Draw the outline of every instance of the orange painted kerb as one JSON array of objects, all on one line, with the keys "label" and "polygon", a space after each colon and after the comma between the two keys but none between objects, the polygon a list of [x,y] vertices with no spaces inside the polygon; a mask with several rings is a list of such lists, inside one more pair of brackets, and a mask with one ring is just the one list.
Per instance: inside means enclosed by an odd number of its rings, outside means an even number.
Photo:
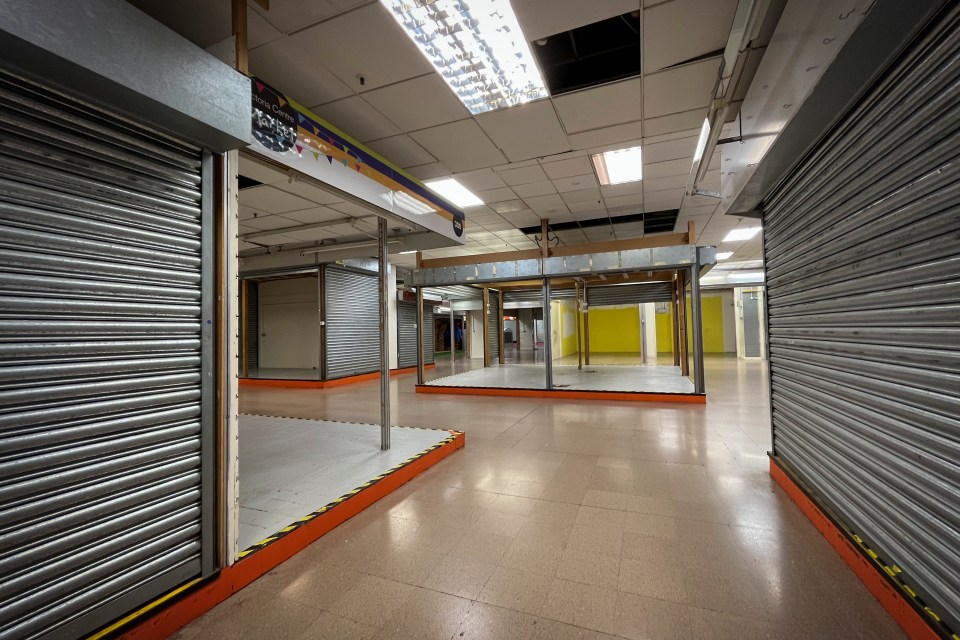
[{"label": "orange painted kerb", "polygon": [[925,620],[902,594],[884,576],[874,564],[865,557],[863,553],[820,509],[773,459],[770,459],[770,474],[812,523],[904,631],[912,640],[938,640],[941,636],[929,626]]},{"label": "orange painted kerb", "polygon": [[[375,372],[324,381],[314,380],[239,378],[239,386],[244,387],[295,388],[306,389],[319,389],[332,388],[366,381],[379,379],[379,372]],[[391,376],[406,374],[416,372],[416,366],[391,370]],[[427,364],[424,369],[434,368],[436,364]]]},{"label": "orange painted kerb", "polygon": [[221,570],[219,574],[195,590],[154,614],[120,636],[125,640],[160,640],[167,637],[285,561],[322,536],[465,445],[465,435],[459,432],[453,440],[427,453],[283,537],[232,565]]},{"label": "orange painted kerb", "polygon": [[507,397],[563,399],[618,401],[669,403],[707,404],[706,395],[630,392],[621,392],[520,389],[477,387],[447,387],[439,386],[419,385],[415,387],[417,393]]}]

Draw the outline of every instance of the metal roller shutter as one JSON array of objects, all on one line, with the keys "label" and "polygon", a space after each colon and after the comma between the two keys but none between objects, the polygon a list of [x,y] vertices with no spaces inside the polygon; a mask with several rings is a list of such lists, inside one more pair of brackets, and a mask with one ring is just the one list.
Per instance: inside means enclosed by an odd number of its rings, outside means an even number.
[{"label": "metal roller shutter", "polygon": [[487,311],[489,319],[488,334],[490,361],[498,360],[500,352],[501,327],[502,323],[499,307],[499,291],[493,290],[489,290],[489,307]]},{"label": "metal roller shutter", "polygon": [[425,303],[424,306],[423,341],[424,355],[423,353],[424,364],[432,364],[435,360],[434,338],[433,334],[434,320],[433,308]]},{"label": "metal roller shutter", "polygon": [[410,302],[398,301],[397,328],[398,358],[398,368],[404,368],[417,366],[417,304]]},{"label": "metal roller shutter", "polygon": [[744,348],[744,355],[747,357],[761,357],[759,303],[757,292],[744,292],[742,299],[743,332]]},{"label": "metal roller shutter", "polygon": [[247,303],[245,323],[246,323],[246,348],[248,368],[252,370],[259,368],[259,339],[260,335],[259,318],[259,282],[251,280],[247,284]]},{"label": "metal roller shutter", "polygon": [[764,203],[764,244],[767,278],[774,453],[845,526],[873,549],[885,564],[903,569],[897,578],[917,592],[921,600],[957,630],[960,624],[960,144],[960,10],[955,6],[884,77],[828,137]]},{"label": "metal roller shutter", "polygon": [[648,283],[599,286],[591,286],[587,288],[587,302],[590,307],[605,306],[615,306],[668,301],[672,301],[672,282],[652,282]]},{"label": "metal roller shutter", "polygon": [[213,572],[211,386],[211,329],[201,318],[211,316],[210,155],[0,71],[0,576],[0,639],[79,637],[196,576]]},{"label": "metal roller shutter", "polygon": [[[536,289],[534,290],[520,290],[504,291],[504,305],[511,303],[528,302],[538,302],[542,303],[543,297],[542,289]],[[567,299],[575,299],[577,292],[573,289],[560,289],[551,291],[551,296],[552,300]]]},{"label": "metal roller shutter", "polygon": [[380,371],[379,352],[379,303],[378,280],[376,274],[364,274],[326,266],[324,280],[325,318],[325,338],[326,380]]}]

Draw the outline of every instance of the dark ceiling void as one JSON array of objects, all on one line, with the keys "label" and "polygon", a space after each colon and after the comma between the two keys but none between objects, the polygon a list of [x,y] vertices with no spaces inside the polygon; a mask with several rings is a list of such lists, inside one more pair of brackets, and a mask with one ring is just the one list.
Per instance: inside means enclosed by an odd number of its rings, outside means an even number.
[{"label": "dark ceiling void", "polygon": [[638,10],[627,13],[534,41],[531,46],[551,95],[557,95],[639,75],[641,70],[640,16]]},{"label": "dark ceiling void", "polygon": [[262,185],[263,183],[248,177],[242,175],[238,175],[238,190],[241,190]]},{"label": "dark ceiling void", "polygon": [[[609,217],[605,216],[586,220],[557,223],[549,223],[548,227],[551,232],[557,232],[571,230],[592,228],[610,225],[615,232],[618,225],[630,223],[643,222],[644,235],[659,233],[673,232],[679,212],[678,208],[661,211],[631,214]],[[541,226],[531,226],[518,229],[528,236],[538,236],[541,231]]]}]

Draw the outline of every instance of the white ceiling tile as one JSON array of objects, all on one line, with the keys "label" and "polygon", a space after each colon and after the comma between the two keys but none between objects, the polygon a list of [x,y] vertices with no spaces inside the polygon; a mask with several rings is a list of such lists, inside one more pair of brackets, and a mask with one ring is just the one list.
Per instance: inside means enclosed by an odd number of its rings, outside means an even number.
[{"label": "white ceiling tile", "polygon": [[619,146],[625,142],[642,138],[643,129],[641,121],[628,123],[569,135],[569,139],[574,149],[588,149],[607,146]]},{"label": "white ceiling tile", "polygon": [[525,199],[529,197],[546,195],[556,193],[557,191],[552,183],[547,180],[542,181],[513,186],[513,191],[520,197]]},{"label": "white ceiling tile", "polygon": [[737,0],[676,0],[646,9],[643,15],[643,46],[642,59],[645,73],[649,73],[699,57],[724,48],[727,42],[731,25],[737,6]]},{"label": "white ceiling tile", "polygon": [[644,134],[649,137],[656,137],[683,132],[694,131],[697,136],[707,115],[707,107],[703,106],[688,111],[652,118],[644,119]]},{"label": "white ceiling tile", "polygon": [[331,208],[346,214],[357,217],[362,216],[374,215],[369,208],[353,202],[343,202],[330,205]]},{"label": "white ceiling tile", "polygon": [[606,205],[609,209],[624,207],[638,207],[643,204],[644,199],[642,194],[634,194],[630,195],[618,196],[604,198]]},{"label": "white ceiling tile", "polygon": [[249,207],[257,211],[275,214],[314,207],[314,203],[294,195],[286,193],[268,185],[264,185],[240,190],[239,195],[239,203],[244,206]]},{"label": "white ceiling tile", "polygon": [[[204,49],[223,41],[231,36],[231,15],[230,4],[219,0],[167,0],[160,2],[153,0],[132,0],[131,4],[162,24]],[[248,47],[252,49],[283,35],[255,12],[256,6],[252,1],[248,3]]]},{"label": "white ceiling tile", "polygon": [[688,111],[708,105],[711,93],[716,81],[720,58],[713,58],[644,76],[645,93],[644,98],[644,117],[648,118]]},{"label": "white ceiling tile", "polygon": [[635,10],[639,9],[638,0],[513,0],[511,2],[526,40],[532,41],[556,34]]},{"label": "white ceiling tile", "polygon": [[497,173],[489,168],[484,168],[478,170],[467,172],[457,174],[453,176],[458,182],[473,192],[481,191],[505,187],[506,185]]},{"label": "white ceiling tile", "polygon": [[653,163],[667,161],[682,158],[689,158],[691,163],[693,155],[695,151],[698,140],[698,136],[692,136],[673,140],[665,142],[644,145],[642,149],[642,156],[645,163]]},{"label": "white ceiling tile", "polygon": [[503,217],[518,228],[532,226],[538,224],[540,219],[535,213],[527,209],[521,211],[506,213]]},{"label": "white ceiling tile", "polygon": [[385,118],[375,109],[357,96],[352,96],[344,99],[310,108],[312,111],[348,135],[363,142],[389,137],[401,133],[400,129]]},{"label": "white ceiling tile", "polygon": [[602,204],[598,204],[595,202],[568,202],[567,207],[572,213],[577,214],[578,219],[588,219],[593,218],[605,213],[606,209]]},{"label": "white ceiling tile", "polygon": [[300,104],[311,105],[326,103],[343,98],[352,94],[352,89],[339,80],[336,76],[314,60],[303,56],[298,44],[290,37],[284,37],[249,52],[249,64],[252,75],[272,86]]},{"label": "white ceiling tile", "polygon": [[296,33],[289,38],[294,39],[303,59],[314,65],[319,61],[352,89],[358,90],[362,89],[356,75],[361,74],[365,77],[364,90],[369,90],[432,72],[433,68],[383,6],[377,1],[353,11],[348,12]]},{"label": "white ceiling tile", "polygon": [[648,179],[679,175],[688,175],[691,169],[692,159],[679,159],[664,162],[648,164],[644,161],[643,173],[644,179]]},{"label": "white ceiling tile", "polygon": [[585,189],[561,193],[561,197],[568,205],[574,203],[585,203],[591,205],[595,208],[603,208],[604,206],[601,197],[600,190],[596,188]]},{"label": "white ceiling tile", "polygon": [[547,180],[547,176],[538,164],[534,163],[526,166],[522,166],[518,168],[509,167],[498,170],[500,177],[510,186],[544,181]]},{"label": "white ceiling tile", "polygon": [[506,188],[495,189],[480,191],[474,193],[485,203],[493,203],[507,201],[512,201],[516,199],[516,195],[513,190]]},{"label": "white ceiling tile", "polygon": [[363,93],[363,98],[405,131],[412,131],[459,120],[469,117],[469,112],[437,73],[429,74]]},{"label": "white ceiling tile", "polygon": [[481,205],[465,208],[465,214],[472,219],[491,218],[497,218],[498,214],[491,208],[482,204]]},{"label": "white ceiling tile", "polygon": [[326,228],[308,229],[297,231],[289,231],[284,234],[288,237],[307,242],[342,237],[340,234],[328,227]]},{"label": "white ceiling tile", "polygon": [[295,226],[300,223],[280,215],[272,215],[256,214],[248,209],[245,213],[241,206],[241,219],[245,226],[258,230],[272,230]]},{"label": "white ceiling tile", "polygon": [[285,175],[281,180],[269,183],[274,187],[280,190],[309,200],[313,203],[325,205],[343,201],[343,199],[337,195],[329,192],[314,184],[298,180],[290,181]]},{"label": "white ceiling tile", "polygon": [[[312,0],[308,3],[301,0],[271,0],[269,10],[264,9],[254,2],[247,2],[256,14],[250,13],[250,19],[255,15],[260,19],[267,21],[277,29],[285,33],[291,33],[317,23],[338,13],[338,8],[326,0]],[[251,49],[255,47],[251,43]]]},{"label": "white ceiling tile", "polygon": [[[600,189],[604,197],[627,195],[642,193],[644,181],[637,181],[613,185],[606,185],[601,187]],[[644,179],[648,178],[645,174]]]},{"label": "white ceiling tile", "polygon": [[593,167],[589,157],[585,156],[581,156],[558,161],[540,162],[544,171],[550,179],[555,179],[592,173]]},{"label": "white ceiling tile", "polygon": [[535,196],[523,199],[531,209],[537,213],[549,213],[555,211],[568,211],[562,199],[558,194],[551,194],[549,195]]},{"label": "white ceiling tile", "polygon": [[307,224],[341,219],[346,217],[344,213],[325,207],[316,207],[297,211],[287,212],[284,216],[297,222]]},{"label": "white ceiling tile", "polygon": [[407,172],[422,181],[450,175],[452,172],[440,163],[433,163],[406,168]]},{"label": "white ceiling tile", "polygon": [[239,174],[265,184],[287,179],[287,175],[271,165],[267,165],[248,155],[241,153],[239,155]]},{"label": "white ceiling tile", "polygon": [[502,214],[521,210],[526,208],[524,204],[521,200],[516,199],[514,200],[510,200],[492,203],[490,206],[498,213]]},{"label": "white ceiling tile", "polygon": [[419,166],[437,161],[408,135],[400,135],[368,142],[367,146],[391,162],[401,167]]},{"label": "white ceiling tile", "polygon": [[540,100],[528,104],[492,111],[476,116],[476,120],[491,139],[507,156],[510,161],[517,161],[569,151],[570,147],[550,100]]},{"label": "white ceiling tile", "polygon": [[568,133],[573,133],[637,121],[642,118],[643,78],[634,78],[558,96],[554,100],[557,111]]},{"label": "white ceiling tile", "polygon": [[661,178],[653,178],[644,180],[644,189],[645,193],[649,194],[664,190],[670,189],[685,188],[687,183],[688,175],[678,175]]},{"label": "white ceiling tile", "polygon": [[468,119],[414,132],[410,135],[429,152],[436,157],[445,165],[457,173],[504,163],[505,159],[503,155],[474,121]]},{"label": "white ceiling tile", "polygon": [[561,193],[573,191],[579,191],[584,189],[597,188],[599,184],[593,172],[588,174],[555,179],[554,178],[553,183],[557,191]]}]

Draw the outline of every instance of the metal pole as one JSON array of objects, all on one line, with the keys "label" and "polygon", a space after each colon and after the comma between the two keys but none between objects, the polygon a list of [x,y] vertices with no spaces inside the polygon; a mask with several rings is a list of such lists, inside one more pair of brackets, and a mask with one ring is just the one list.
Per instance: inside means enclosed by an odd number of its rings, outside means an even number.
[{"label": "metal pole", "polygon": [[379,296],[380,361],[380,392],[381,414],[381,450],[390,450],[390,381],[389,358],[388,282],[387,271],[389,267],[387,242],[388,234],[387,222],[385,218],[379,218],[378,230]]},{"label": "metal pole", "polygon": [[640,318],[640,364],[644,364],[648,348],[646,342],[646,322],[645,309],[643,303],[639,303],[638,307]]},{"label": "metal pole", "polygon": [[680,348],[679,347],[681,373],[684,377],[689,375],[688,332],[688,320],[686,312],[686,285],[685,278],[686,270],[678,272],[678,324]]},{"label": "metal pole", "polygon": [[583,366],[583,358],[582,339],[581,328],[582,324],[581,309],[581,294],[580,283],[575,283],[576,309],[576,321],[575,325],[577,338],[578,362],[578,370],[582,370]]},{"label": "metal pole", "polygon": [[590,344],[589,321],[589,306],[587,302],[587,286],[584,282],[582,289],[583,301],[582,299],[583,311],[584,350],[584,364],[588,366],[590,365]]},{"label": "metal pole", "polygon": [[483,293],[483,351],[484,367],[490,367],[490,351],[489,336],[490,332],[489,327],[489,289],[484,286]]},{"label": "metal pole", "polygon": [[549,279],[544,279],[543,284],[543,300],[544,318],[543,322],[544,328],[544,348],[545,370],[545,388],[550,391],[553,387],[552,345],[551,324],[551,284]]},{"label": "metal pole", "polygon": [[679,314],[679,310],[678,301],[680,296],[678,295],[679,277],[677,273],[674,273],[672,285],[672,292],[671,311],[670,315],[674,366],[680,366]]},{"label": "metal pole", "polygon": [[417,341],[417,385],[423,385],[425,380],[424,371],[424,324],[423,289],[418,286],[417,291],[416,316],[416,325],[418,334]]},{"label": "metal pole", "polygon": [[500,347],[498,356],[499,364],[505,364],[504,321],[504,292],[501,288],[498,293],[498,331]]},{"label": "metal pole", "polygon": [[691,301],[693,320],[694,375],[695,393],[701,394],[705,392],[703,345],[700,288],[699,279],[699,263],[697,259],[690,270],[691,282]]},{"label": "metal pole", "polygon": [[455,363],[455,319],[453,305],[453,300],[449,300],[448,304],[450,305],[449,312],[449,321],[450,343],[450,353],[451,365]]}]

